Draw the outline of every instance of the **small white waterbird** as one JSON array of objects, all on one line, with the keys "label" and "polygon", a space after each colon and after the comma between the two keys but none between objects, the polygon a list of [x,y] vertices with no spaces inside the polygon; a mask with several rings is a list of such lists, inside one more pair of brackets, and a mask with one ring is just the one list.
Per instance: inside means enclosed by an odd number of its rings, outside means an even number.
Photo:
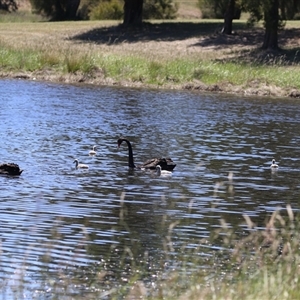
[{"label": "small white waterbird", "polygon": [[95,144],[92,149],[92,150],[89,151],[89,155],[96,155],[97,154],[96,149],[97,146]]},{"label": "small white waterbird", "polygon": [[157,176],[172,176],[172,172],[171,171],[163,170],[162,170],[160,165],[157,165],[156,168],[156,172]]},{"label": "small white waterbird", "polygon": [[82,169],[87,169],[90,167],[88,165],[84,164],[80,164],[78,160],[79,159],[75,159],[73,163],[75,163],[75,168],[77,169],[81,168]]},{"label": "small white waterbird", "polygon": [[271,167],[270,165],[270,168],[275,169],[277,169],[279,167],[277,163],[276,165],[276,162],[274,158],[272,161]]}]

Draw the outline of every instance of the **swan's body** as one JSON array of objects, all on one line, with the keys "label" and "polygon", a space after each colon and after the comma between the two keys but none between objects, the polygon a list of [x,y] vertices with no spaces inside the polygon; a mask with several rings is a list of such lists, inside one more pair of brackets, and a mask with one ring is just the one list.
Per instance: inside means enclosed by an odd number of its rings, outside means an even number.
[{"label": "swan's body", "polygon": [[[143,164],[139,166],[137,166],[138,168],[155,170],[157,165],[160,165],[162,170],[168,170],[170,171],[174,169],[176,165],[172,160],[171,158],[154,158],[148,160]],[[131,144],[128,140],[124,138],[120,138],[119,140],[118,138],[118,146],[119,148],[122,143],[124,140],[127,144],[128,148],[128,164],[129,168],[136,168],[135,164],[134,163],[132,148]]]},{"label": "swan's body", "polygon": [[277,169],[279,167],[277,163],[276,165],[276,162],[274,158],[272,161],[271,167],[270,165],[270,168],[275,169]]},{"label": "swan's body", "polygon": [[78,160],[79,159],[75,159],[73,163],[75,163],[75,168],[78,169],[88,169],[89,168],[88,165],[84,164],[80,164]]},{"label": "swan's body", "polygon": [[168,176],[172,176],[172,172],[171,171],[163,170],[162,170],[160,165],[157,165],[156,168],[156,172],[157,176],[164,176],[162,177]]},{"label": "swan's body", "polygon": [[22,170],[21,170],[17,164],[13,163],[2,163],[4,164],[0,164],[0,174],[5,175],[22,175],[20,174],[24,171]]},{"label": "swan's body", "polygon": [[96,149],[97,146],[95,146],[97,145],[93,146],[93,149],[89,151],[89,155],[96,155],[97,154]]}]

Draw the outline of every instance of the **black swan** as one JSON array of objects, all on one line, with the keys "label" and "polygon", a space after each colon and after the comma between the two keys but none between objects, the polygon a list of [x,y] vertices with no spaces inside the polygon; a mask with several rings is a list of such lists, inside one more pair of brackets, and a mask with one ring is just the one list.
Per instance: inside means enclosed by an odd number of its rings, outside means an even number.
[{"label": "black swan", "polygon": [[17,164],[13,163],[2,163],[4,164],[0,164],[0,174],[5,175],[22,175],[20,174],[24,171],[22,170],[21,170]]},{"label": "black swan", "polygon": [[[176,164],[173,162],[171,158],[155,158],[147,160],[144,164],[138,166],[138,168],[150,169],[155,170],[157,165],[160,165],[162,170],[166,170],[171,171],[175,168]],[[123,138],[119,138],[118,141],[118,146],[119,148],[122,143],[122,142],[126,142],[128,147],[128,154],[129,154],[128,158],[128,162],[129,168],[136,168],[133,157],[132,148],[131,144],[128,139]]]},{"label": "black swan", "polygon": [[78,169],[88,169],[89,168],[88,165],[84,164],[80,164],[78,160],[79,159],[75,159],[73,163],[75,163],[75,168]]}]

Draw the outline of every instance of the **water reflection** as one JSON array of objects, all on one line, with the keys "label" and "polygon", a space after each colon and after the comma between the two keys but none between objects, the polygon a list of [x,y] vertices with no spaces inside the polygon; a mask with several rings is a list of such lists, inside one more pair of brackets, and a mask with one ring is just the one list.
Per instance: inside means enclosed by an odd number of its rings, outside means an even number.
[{"label": "water reflection", "polygon": [[[220,218],[225,218],[233,228],[243,221],[242,214],[246,213],[262,227],[267,216],[278,207],[290,203],[294,209],[298,209],[299,187],[299,102],[294,100],[240,98],[224,95],[214,95],[185,92],[72,86],[19,81],[1,80],[0,84],[2,93],[0,116],[2,123],[0,133],[2,137],[1,160],[18,162],[25,172],[18,178],[0,177],[1,189],[1,262],[0,277],[6,280],[27,260],[28,279],[34,277],[38,270],[45,268],[53,269],[90,266],[109,256],[117,262],[121,259],[125,249],[131,249],[133,257],[148,257],[154,274],[160,271],[161,266],[154,263],[166,250],[174,254],[183,244],[192,249],[201,238],[209,236],[211,230],[220,227]],[[137,164],[156,156],[170,156],[177,164],[172,177],[160,178],[149,172],[127,170],[127,147],[117,148],[117,139],[124,135],[132,142],[135,160]],[[75,170],[73,162],[75,158],[89,165],[89,170]],[[280,166],[277,172],[271,172],[270,165],[274,157]],[[97,154],[89,157],[89,152],[93,145],[97,145]]]}]

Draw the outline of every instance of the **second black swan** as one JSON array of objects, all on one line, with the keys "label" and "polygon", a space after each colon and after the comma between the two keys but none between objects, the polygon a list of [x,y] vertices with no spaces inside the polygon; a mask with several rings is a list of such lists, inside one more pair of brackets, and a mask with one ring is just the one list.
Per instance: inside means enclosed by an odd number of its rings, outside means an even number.
[{"label": "second black swan", "polygon": [[119,148],[122,143],[122,142],[126,142],[128,147],[128,164],[129,168],[138,168],[155,170],[157,165],[160,165],[162,170],[166,170],[171,171],[175,168],[176,165],[171,158],[153,158],[148,160],[141,165],[137,166],[135,166],[133,156],[132,148],[131,144],[129,140],[125,138],[119,138],[118,141],[118,146]]},{"label": "second black swan", "polygon": [[22,171],[23,172],[17,164],[13,163],[2,163],[4,164],[0,164],[0,174],[5,175],[21,175]]}]

